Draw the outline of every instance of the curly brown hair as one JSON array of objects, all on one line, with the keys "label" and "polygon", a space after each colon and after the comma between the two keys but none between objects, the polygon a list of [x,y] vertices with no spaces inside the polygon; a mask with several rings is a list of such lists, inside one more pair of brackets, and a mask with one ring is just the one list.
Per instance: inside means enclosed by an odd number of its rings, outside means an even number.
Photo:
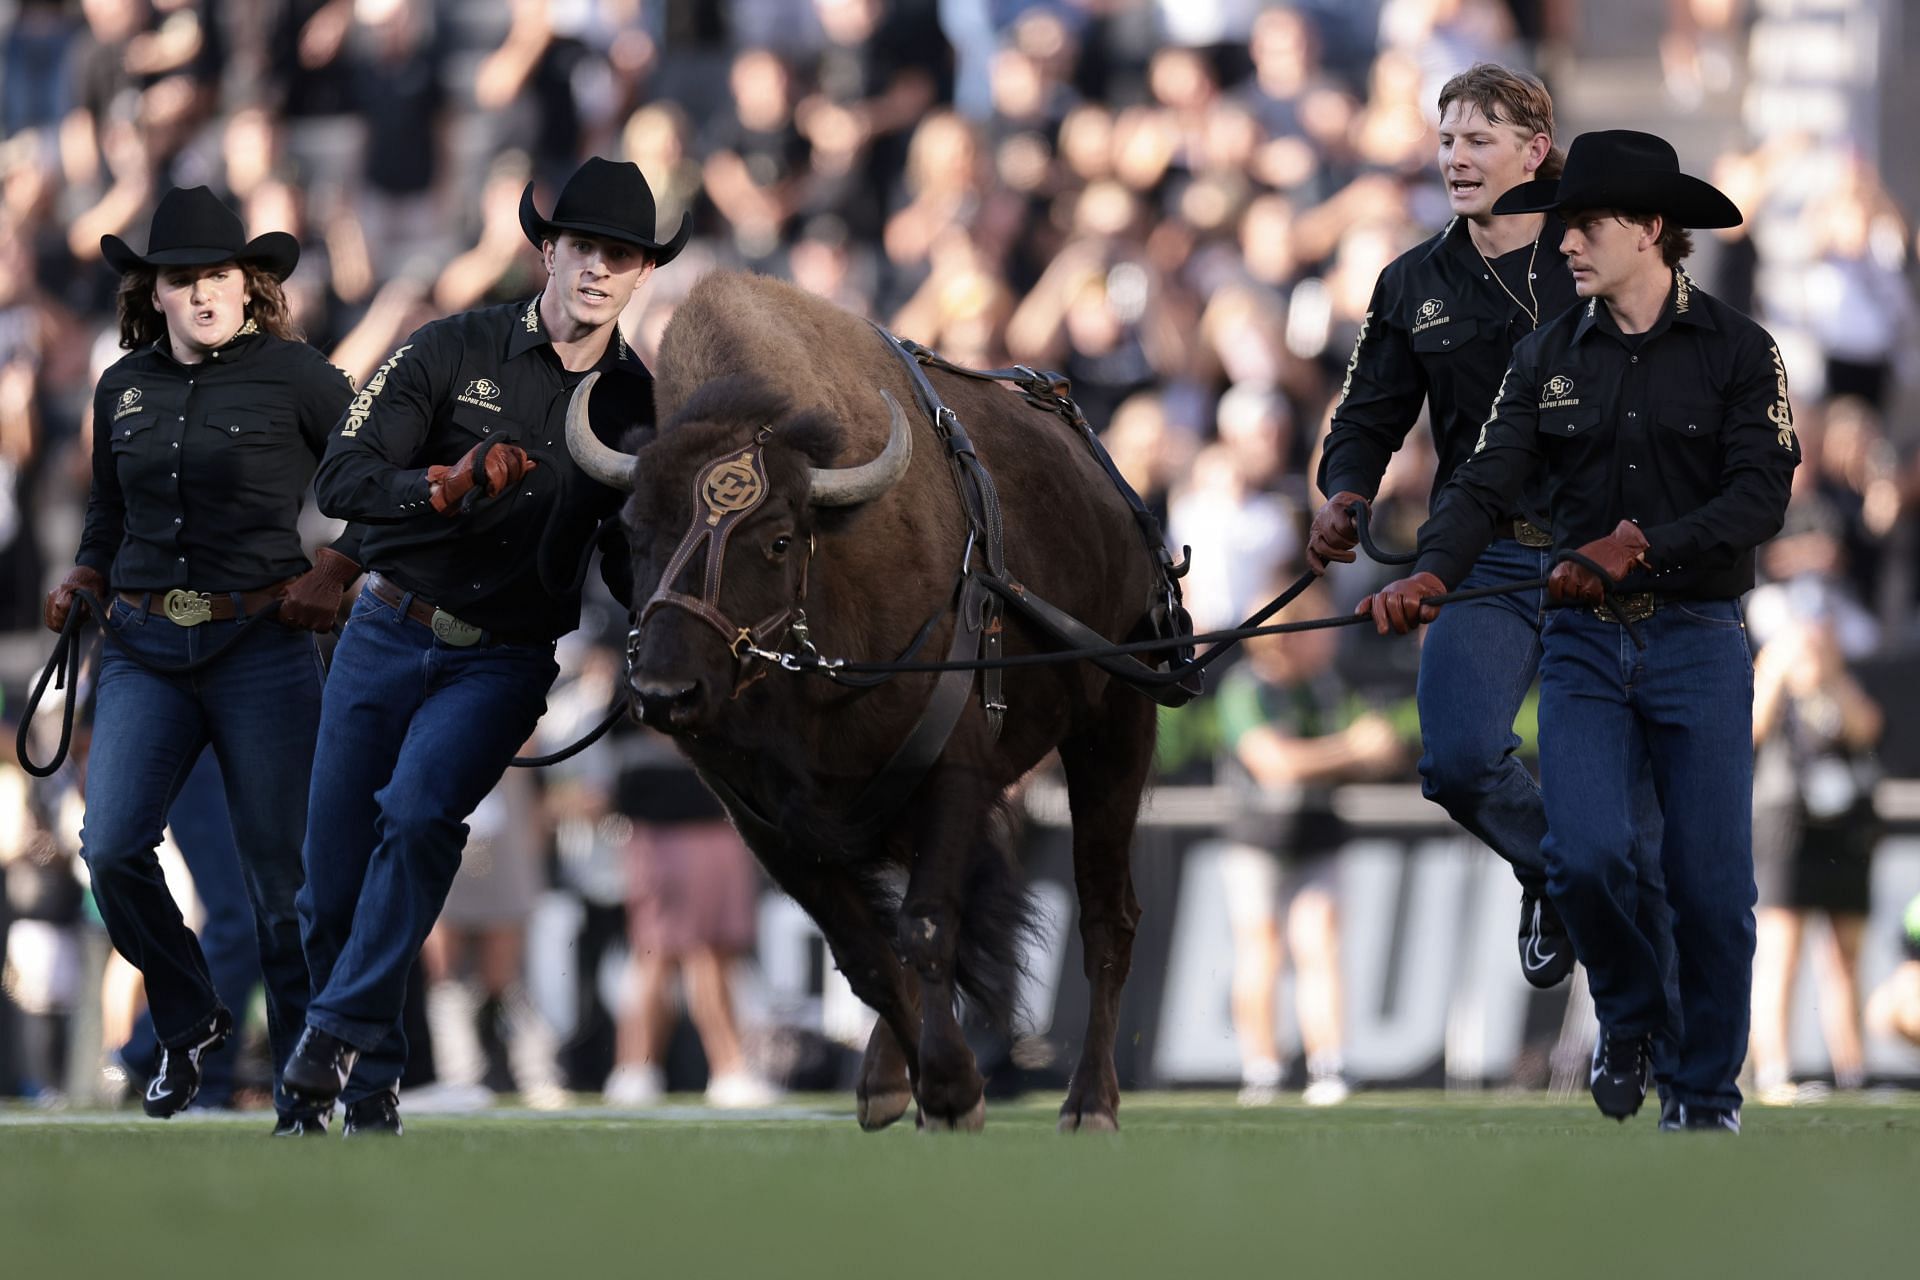
[{"label": "curly brown hair", "polygon": [[[165,318],[152,301],[159,271],[152,267],[138,267],[123,273],[116,300],[122,349],[133,350],[157,341],[167,335]],[[240,263],[251,299],[245,312],[258,330],[289,341],[301,341],[305,337],[293,321],[281,280],[257,265]],[[201,270],[210,270],[222,264],[213,264]]]}]

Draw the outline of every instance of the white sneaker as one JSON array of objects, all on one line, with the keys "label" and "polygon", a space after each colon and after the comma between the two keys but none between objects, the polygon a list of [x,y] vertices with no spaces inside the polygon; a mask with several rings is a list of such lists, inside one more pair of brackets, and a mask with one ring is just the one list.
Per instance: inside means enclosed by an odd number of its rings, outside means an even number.
[{"label": "white sneaker", "polygon": [[625,1107],[645,1107],[660,1104],[666,1093],[664,1073],[657,1065],[617,1065],[603,1086],[603,1099],[607,1105]]},{"label": "white sneaker", "polygon": [[1302,1099],[1305,1104],[1311,1106],[1333,1106],[1344,1102],[1351,1096],[1351,1089],[1346,1080],[1337,1074],[1314,1078],[1303,1091]]},{"label": "white sneaker", "polygon": [[713,1107],[727,1109],[755,1109],[773,1105],[783,1097],[783,1091],[745,1070],[714,1076],[710,1081],[705,1094],[706,1102]]},{"label": "white sneaker", "polygon": [[1239,1106],[1248,1108],[1268,1106],[1274,1103],[1278,1096],[1278,1087],[1272,1084],[1258,1083],[1246,1083],[1239,1089],[1236,1100]]}]

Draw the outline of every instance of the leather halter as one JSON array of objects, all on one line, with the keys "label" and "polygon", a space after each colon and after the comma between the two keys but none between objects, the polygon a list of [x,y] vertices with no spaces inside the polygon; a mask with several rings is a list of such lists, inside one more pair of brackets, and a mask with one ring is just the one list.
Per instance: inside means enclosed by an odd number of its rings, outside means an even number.
[{"label": "leather halter", "polygon": [[[671,557],[658,586],[641,611],[632,638],[637,643],[639,630],[656,611],[670,607],[682,609],[719,631],[737,662],[754,649],[766,649],[777,645],[797,622],[805,622],[798,601],[805,597],[811,546],[803,563],[795,602],[768,615],[752,626],[738,626],[719,606],[727,543],[741,520],[762,505],[769,493],[762,455],[769,432],[762,428],[752,445],[731,451],[700,468],[695,483],[695,513],[688,530]],[[702,549],[706,556],[700,597],[671,589]]]}]

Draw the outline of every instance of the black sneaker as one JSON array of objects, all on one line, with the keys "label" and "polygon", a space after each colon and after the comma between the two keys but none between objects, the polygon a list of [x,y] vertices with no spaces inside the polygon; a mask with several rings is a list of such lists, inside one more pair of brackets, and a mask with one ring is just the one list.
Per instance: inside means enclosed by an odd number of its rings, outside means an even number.
[{"label": "black sneaker", "polygon": [[1660,1114],[1658,1124],[1659,1132],[1676,1132],[1683,1128],[1683,1107],[1676,1097],[1669,1095],[1661,1098]]},{"label": "black sneaker", "polygon": [[148,1084],[141,1105],[148,1116],[167,1119],[190,1106],[201,1084],[201,1060],[205,1054],[224,1045],[233,1031],[233,1017],[223,1005],[218,1007],[184,1045],[162,1047],[158,1069]]},{"label": "black sneaker", "polygon": [[1518,940],[1524,976],[1533,987],[1544,989],[1557,986],[1568,978],[1574,965],[1573,949],[1561,918],[1544,892],[1523,887],[1522,909]]},{"label": "black sneaker", "polygon": [[388,1090],[346,1106],[342,1135],[349,1138],[362,1135],[376,1135],[401,1136],[403,1130],[396,1093]]},{"label": "black sneaker", "polygon": [[324,1137],[327,1133],[327,1125],[330,1111],[306,1116],[279,1116],[271,1135],[276,1138],[287,1137]]},{"label": "black sneaker", "polygon": [[360,1051],[346,1042],[308,1025],[304,1030],[283,1072],[283,1083],[288,1093],[306,1103],[329,1106],[344,1089]]},{"label": "black sneaker", "polygon": [[1680,1129],[1690,1132],[1715,1132],[1739,1134],[1742,1128],[1739,1108],[1718,1108],[1699,1106],[1682,1106]]},{"label": "black sneaker", "polygon": [[1590,1091],[1600,1111],[1607,1116],[1623,1122],[1640,1110],[1651,1081],[1650,1037],[1643,1033],[1614,1033],[1603,1027],[1592,1058],[1590,1073]]}]

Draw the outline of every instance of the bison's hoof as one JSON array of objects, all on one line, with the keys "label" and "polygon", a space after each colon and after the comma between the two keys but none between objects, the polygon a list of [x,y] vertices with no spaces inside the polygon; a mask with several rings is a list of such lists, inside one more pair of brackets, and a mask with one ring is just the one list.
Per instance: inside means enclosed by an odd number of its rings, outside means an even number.
[{"label": "bison's hoof", "polygon": [[1111,1112],[1097,1111],[1078,1113],[1071,1110],[1064,1110],[1059,1120],[1058,1131],[1062,1133],[1083,1132],[1116,1133],[1119,1129],[1117,1119]]},{"label": "bison's hoof", "polygon": [[958,1131],[977,1132],[983,1129],[985,1120],[985,1100],[983,1096],[964,1114],[953,1116],[941,1116],[921,1111],[920,1115],[921,1127],[924,1131]]},{"label": "bison's hoof", "polygon": [[910,1090],[900,1089],[880,1092],[857,1099],[858,1119],[861,1129],[871,1132],[880,1130],[894,1123],[904,1115],[913,1100]]}]

